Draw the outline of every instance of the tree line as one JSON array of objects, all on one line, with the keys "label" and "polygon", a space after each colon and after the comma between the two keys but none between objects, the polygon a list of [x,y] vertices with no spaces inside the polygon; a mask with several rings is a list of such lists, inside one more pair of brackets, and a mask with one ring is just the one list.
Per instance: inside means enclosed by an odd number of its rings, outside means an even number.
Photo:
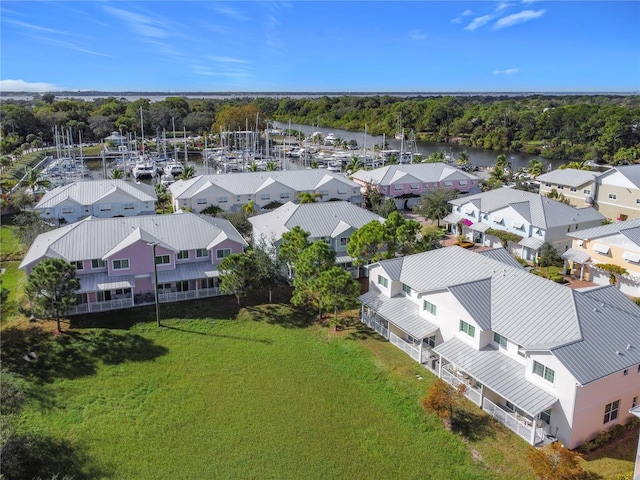
[{"label": "tree line", "polygon": [[191,99],[180,97],[168,97],[163,101],[152,102],[145,97],[131,102],[124,98],[108,97],[86,101],[82,99],[56,99],[54,94],[44,94],[29,100],[5,100],[0,107],[1,130],[0,153],[7,154],[26,144],[33,146],[53,143],[55,126],[71,129],[74,137],[98,142],[115,130],[125,133],[140,132],[142,120],[146,131],[152,136],[161,131],[217,134],[222,130],[264,129],[270,120],[291,121],[296,123],[356,131],[362,131],[365,126],[372,135],[392,135],[401,127],[407,132],[413,131],[418,139],[440,142],[450,142],[477,148],[527,152],[549,160],[627,163],[640,161],[640,95],[567,95],[563,96],[535,95],[517,97],[497,96],[481,96],[397,97],[384,95],[370,96],[325,96],[317,98],[253,98]]}]

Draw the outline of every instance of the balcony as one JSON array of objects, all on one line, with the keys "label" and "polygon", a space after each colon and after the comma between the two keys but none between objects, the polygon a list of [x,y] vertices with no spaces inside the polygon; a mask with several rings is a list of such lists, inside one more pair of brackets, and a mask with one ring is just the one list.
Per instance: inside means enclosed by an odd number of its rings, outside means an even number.
[{"label": "balcony", "polygon": [[390,338],[389,337],[388,323],[374,315],[370,315],[364,312],[362,315],[361,321],[365,324],[370,328],[374,330],[386,339]]},{"label": "balcony", "polygon": [[541,428],[536,426],[536,422],[529,417],[525,416],[509,411],[484,397],[482,404],[482,408],[494,418],[532,445],[536,445],[545,441],[546,437],[545,431]]},{"label": "balcony", "polygon": [[441,373],[441,379],[448,383],[457,389],[461,385],[465,385],[464,396],[477,405],[482,406],[482,387],[477,385],[474,379],[462,371],[457,369],[450,364],[443,366]]}]

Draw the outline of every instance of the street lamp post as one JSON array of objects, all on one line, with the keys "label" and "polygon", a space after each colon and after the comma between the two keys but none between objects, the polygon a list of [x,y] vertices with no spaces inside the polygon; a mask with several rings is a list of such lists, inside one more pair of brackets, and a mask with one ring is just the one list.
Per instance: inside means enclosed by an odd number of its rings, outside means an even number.
[{"label": "street lamp post", "polygon": [[157,266],[156,257],[156,251],[157,243],[148,243],[148,245],[152,246],[153,261],[154,271],[154,288],[155,308],[155,312],[157,324],[158,327],[161,327],[159,312],[158,282]]}]

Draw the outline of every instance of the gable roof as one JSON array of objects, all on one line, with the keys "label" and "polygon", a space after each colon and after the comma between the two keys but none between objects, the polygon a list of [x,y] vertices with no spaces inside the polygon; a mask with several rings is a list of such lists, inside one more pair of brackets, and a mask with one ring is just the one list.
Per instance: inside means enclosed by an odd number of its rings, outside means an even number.
[{"label": "gable roof", "polygon": [[564,185],[572,187],[578,187],[595,180],[597,176],[597,172],[585,170],[568,168],[564,169],[559,169],[540,175],[535,179],[541,182],[547,182],[559,185]]},{"label": "gable roof", "polygon": [[622,221],[586,229],[574,231],[566,235],[570,237],[585,240],[589,240],[597,238],[605,237],[621,233],[638,245],[640,245],[640,219],[632,219],[634,220]]},{"label": "gable roof", "polygon": [[640,188],[640,164],[633,164],[635,165],[618,166],[611,168],[600,174],[598,178],[599,182],[603,183],[602,180],[607,179],[607,177],[615,175],[617,173],[621,174],[626,180],[632,184],[637,188]]},{"label": "gable roof", "polygon": [[138,184],[119,179],[79,181],[52,189],[44,195],[35,207],[37,209],[52,208],[60,204],[72,202],[81,205],[91,205],[98,202],[103,198],[110,197],[124,202],[129,201],[154,202],[157,201],[157,196],[153,187],[143,183]]},{"label": "gable roof", "polygon": [[408,164],[390,165],[371,170],[360,170],[354,173],[351,177],[365,182],[380,185],[387,185],[397,183],[410,183],[414,182],[435,183],[447,180],[479,180],[476,176],[449,165],[442,163],[421,163],[419,164]]},{"label": "gable roof", "polygon": [[212,221],[203,216],[183,212],[170,215],[140,216],[98,219],[93,217],[65,226],[38,236],[29,249],[20,266],[21,269],[46,257],[56,257],[71,261],[76,261],[103,258],[114,250],[118,250],[139,240],[158,242],[170,250],[176,251],[203,248],[209,245],[214,238],[227,238],[246,246],[246,242],[228,220],[218,219]]},{"label": "gable roof", "polygon": [[[420,295],[448,289],[474,319],[482,329],[489,329],[530,350],[548,350],[555,354],[582,385],[640,363],[640,309],[616,288],[606,287],[584,291],[573,290],[489,257],[454,246],[390,260],[377,262],[380,267],[399,273],[397,280],[406,284]],[[616,350],[622,354],[614,354]]]},{"label": "gable roof", "polygon": [[591,207],[577,208],[548,198],[536,193],[507,188],[500,188],[473,195],[458,198],[449,201],[452,205],[461,206],[471,202],[482,212],[489,213],[509,207],[513,209],[535,227],[547,228],[597,220],[605,220],[604,216]]},{"label": "gable roof", "polygon": [[249,220],[255,228],[267,237],[277,241],[281,239],[283,234],[297,226],[310,233],[310,238],[330,237],[343,232],[350,228],[357,229],[372,221],[384,222],[383,218],[367,210],[345,201],[333,201],[320,203],[298,204],[290,202],[270,212],[250,217]]},{"label": "gable roof", "polygon": [[168,187],[174,198],[188,198],[205,189],[214,185],[234,195],[252,195],[269,184],[276,182],[298,192],[318,190],[323,185],[330,181],[336,181],[342,183],[349,188],[360,188],[359,185],[345,177],[325,170],[313,169],[309,170],[298,170],[263,172],[247,172],[217,175],[202,175],[186,180],[179,180]]}]

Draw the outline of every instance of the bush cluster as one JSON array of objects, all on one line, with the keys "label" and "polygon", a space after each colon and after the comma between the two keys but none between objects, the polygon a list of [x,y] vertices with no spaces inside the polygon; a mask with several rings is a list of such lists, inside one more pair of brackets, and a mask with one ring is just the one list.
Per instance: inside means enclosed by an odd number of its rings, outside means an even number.
[{"label": "bush cluster", "polygon": [[607,430],[604,430],[599,433],[591,440],[584,443],[580,448],[581,453],[590,453],[608,444],[612,440],[619,438],[627,432],[635,428],[640,422],[639,418],[634,417],[625,424],[617,424]]}]

